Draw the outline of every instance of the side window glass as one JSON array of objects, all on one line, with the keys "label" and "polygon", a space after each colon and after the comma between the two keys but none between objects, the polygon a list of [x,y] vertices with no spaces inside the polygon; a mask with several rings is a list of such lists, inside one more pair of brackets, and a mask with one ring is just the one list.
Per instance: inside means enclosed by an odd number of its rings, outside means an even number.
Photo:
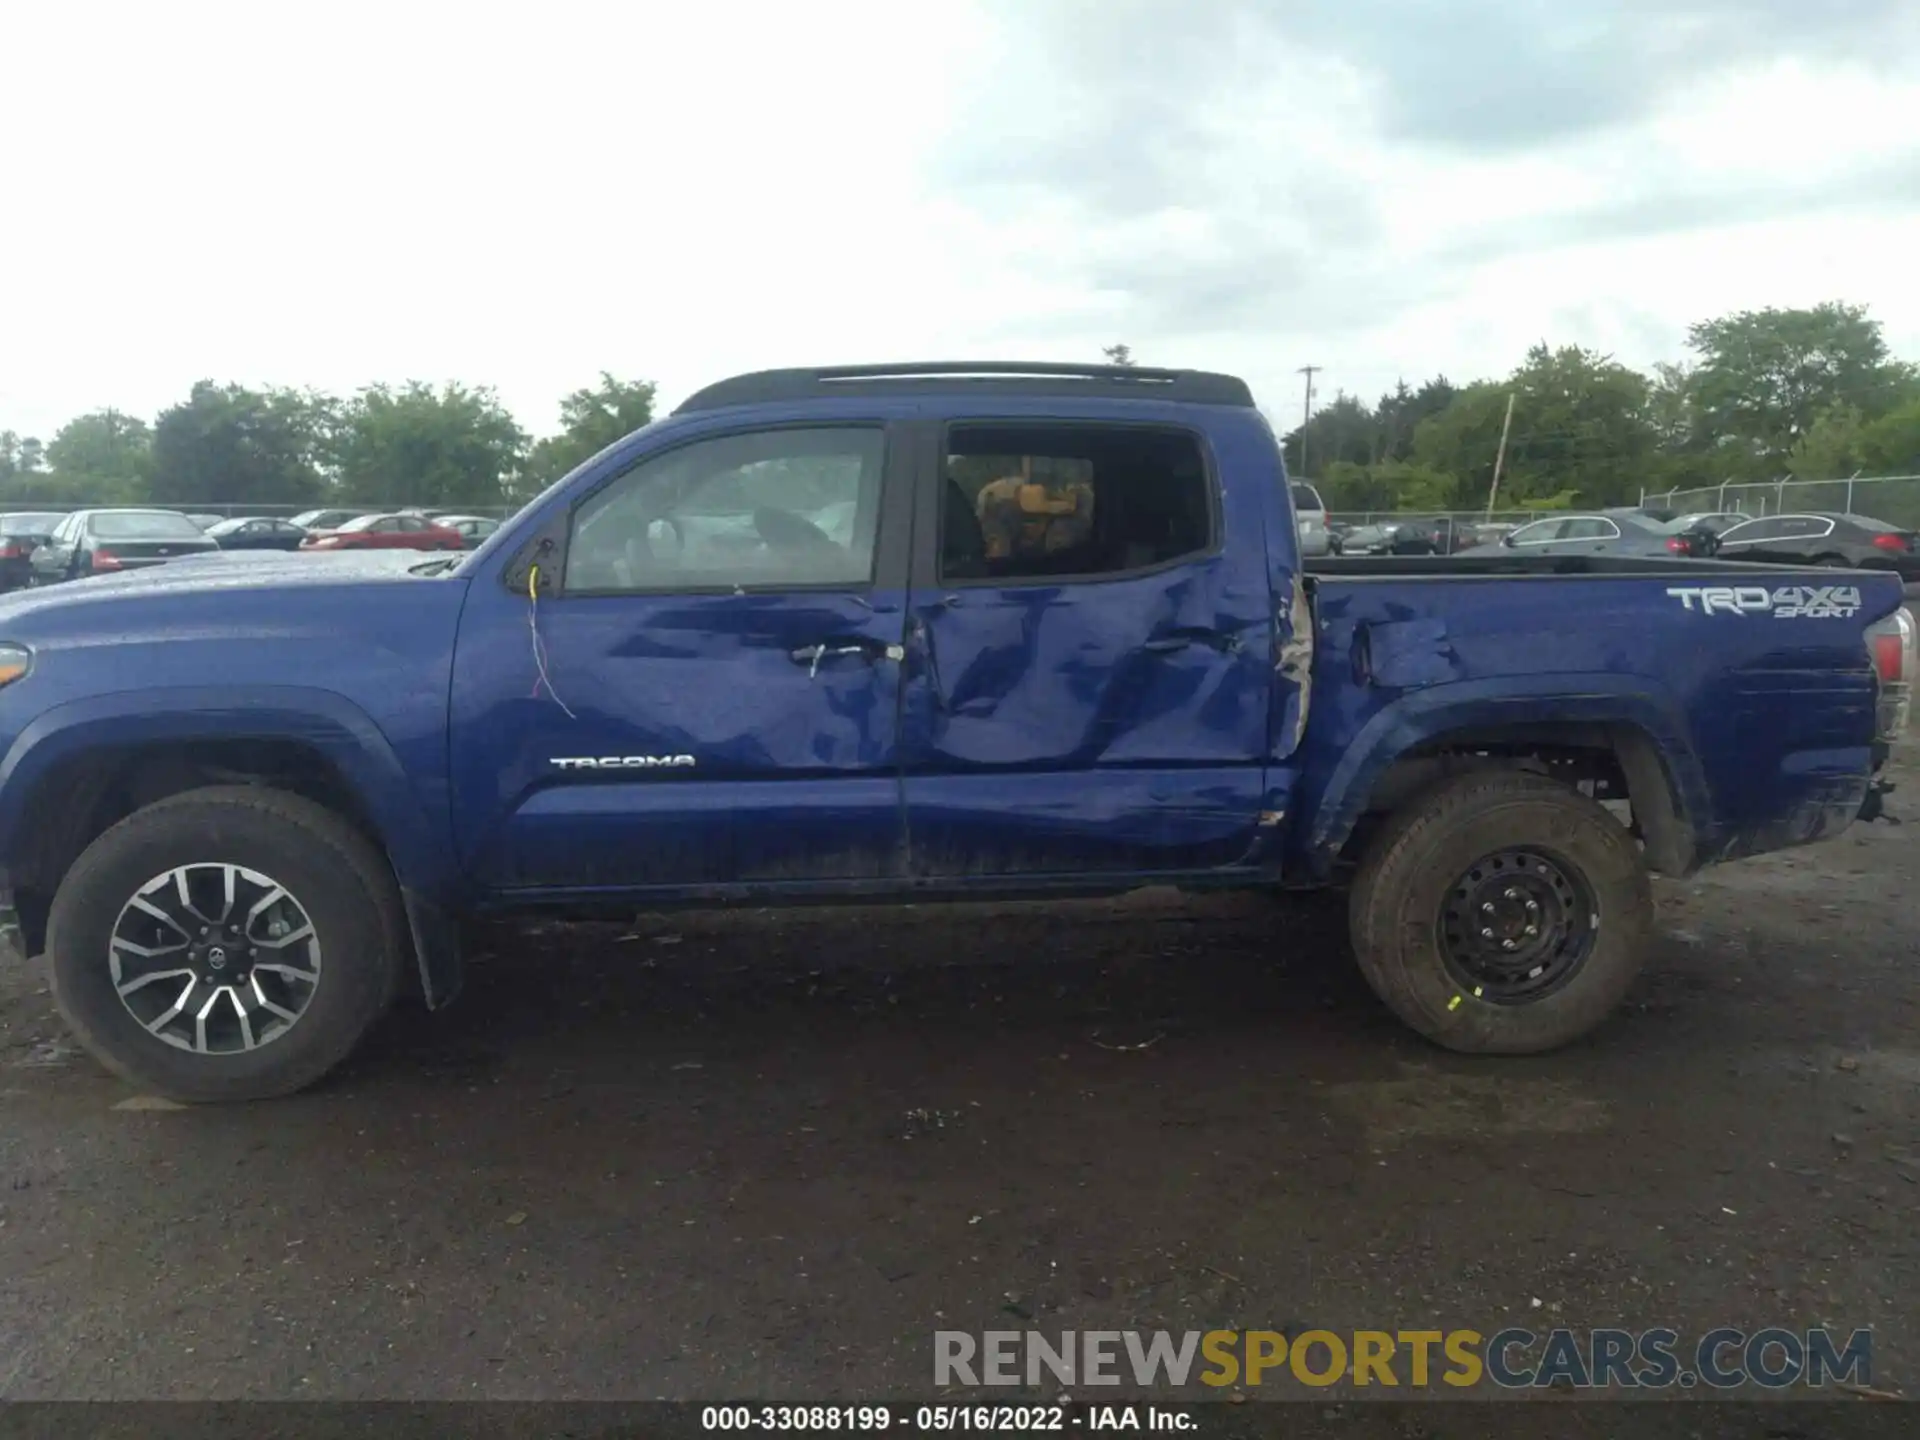
[{"label": "side window glass", "polygon": [[950,432],[941,506],[939,575],[942,581],[1043,579],[1067,576],[1094,577],[1145,571],[1210,551],[1214,543],[1214,514],[1207,468],[1197,440],[1188,432],[1137,427],[980,425],[958,425]]},{"label": "side window glass", "polygon": [[1560,538],[1570,523],[1564,520],[1550,520],[1522,527],[1513,533],[1510,540],[1513,545],[1520,546],[1546,542]]},{"label": "side window glass", "polygon": [[879,427],[807,427],[751,432],[700,440],[642,461],[585,500],[575,513],[566,562],[565,589],[571,592],[642,591],[730,587],[865,586],[872,578],[886,439]]}]

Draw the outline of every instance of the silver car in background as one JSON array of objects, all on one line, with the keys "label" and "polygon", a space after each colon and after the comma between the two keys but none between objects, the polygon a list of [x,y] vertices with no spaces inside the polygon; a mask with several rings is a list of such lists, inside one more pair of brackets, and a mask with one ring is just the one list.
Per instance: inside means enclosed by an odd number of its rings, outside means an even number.
[{"label": "silver car in background", "polygon": [[1316,489],[1309,483],[1294,480],[1291,485],[1291,497],[1295,513],[1301,553],[1306,559],[1327,556],[1331,549],[1326,508]]}]

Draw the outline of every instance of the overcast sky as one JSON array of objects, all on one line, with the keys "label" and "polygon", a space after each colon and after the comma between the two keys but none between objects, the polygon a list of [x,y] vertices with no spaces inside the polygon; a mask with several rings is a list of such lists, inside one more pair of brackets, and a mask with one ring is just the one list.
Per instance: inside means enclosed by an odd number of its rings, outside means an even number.
[{"label": "overcast sky", "polygon": [[375,379],[489,382],[534,432],[553,429],[558,397],[603,371],[659,381],[665,401],[739,369],[877,359],[984,357],[1087,359],[1124,340],[1141,361],[1237,370],[1282,420],[1298,414],[1301,365],[1321,365],[1321,394],[1506,372],[1535,339],[1587,344],[1638,365],[1680,357],[1686,324],[1734,309],[1844,299],[1870,304],[1898,352],[1920,360],[1920,9],[1909,0],[843,0],[648,3],[97,5],[7,5],[0,17],[0,168],[8,200],[0,247],[0,426],[47,437],[71,414],[109,404],[149,416],[203,377],[349,391]]}]

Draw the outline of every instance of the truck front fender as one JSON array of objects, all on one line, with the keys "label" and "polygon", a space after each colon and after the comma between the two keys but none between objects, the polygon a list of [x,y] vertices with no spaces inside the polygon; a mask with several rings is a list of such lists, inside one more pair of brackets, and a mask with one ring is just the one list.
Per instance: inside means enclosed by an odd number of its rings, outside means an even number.
[{"label": "truck front fender", "polygon": [[[33,840],[33,827],[46,817],[32,814],[31,800],[64,763],[97,753],[174,743],[273,740],[298,742],[320,755],[351,792],[385,850],[406,901],[427,1002],[443,1005],[459,985],[459,956],[442,933],[421,934],[422,921],[451,908],[460,884],[447,829],[444,750],[426,754],[411,775],[386,735],[360,707],[334,691],[292,686],[234,688],[193,686],[111,692],[70,701],[42,712],[21,730],[0,760],[0,863],[11,873]],[[423,802],[414,776],[429,798]],[[428,809],[439,807],[437,824]]]},{"label": "truck front fender", "polygon": [[1649,841],[1649,862],[1664,873],[1686,873],[1705,848],[1704,833],[1712,813],[1710,792],[1681,720],[1664,698],[1646,689],[1641,677],[1615,674],[1565,673],[1524,675],[1433,685],[1403,694],[1369,717],[1348,743],[1322,754],[1310,735],[1305,766],[1307,824],[1300,829],[1299,859],[1316,875],[1326,874],[1367,808],[1370,795],[1389,767],[1411,751],[1454,734],[1467,735],[1515,727],[1606,727],[1616,738],[1616,750]]}]

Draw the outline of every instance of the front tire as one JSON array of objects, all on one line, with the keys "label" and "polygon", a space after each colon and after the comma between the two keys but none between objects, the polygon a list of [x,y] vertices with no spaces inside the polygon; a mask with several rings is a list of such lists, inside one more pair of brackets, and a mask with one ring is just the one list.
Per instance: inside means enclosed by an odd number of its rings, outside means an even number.
[{"label": "front tire", "polygon": [[115,1074],[154,1093],[185,1102],[245,1101],[283,1095],[306,1087],[342,1062],[386,1008],[398,986],[406,933],[397,887],[381,853],[339,816],[301,797],[255,787],[230,785],[185,792],[138,811],[95,839],[67,874],[50,907],[47,948],[53,995],[60,1012],[88,1052]]},{"label": "front tire", "polygon": [[1560,783],[1522,771],[1482,771],[1445,781],[1415,800],[1382,830],[1364,862],[1350,898],[1350,931],[1361,970],[1378,997],[1411,1028],[1448,1049],[1475,1054],[1532,1054],[1559,1048],[1595,1028],[1614,1010],[1643,965],[1653,923],[1651,889],[1637,846],[1625,828],[1600,804]]}]

